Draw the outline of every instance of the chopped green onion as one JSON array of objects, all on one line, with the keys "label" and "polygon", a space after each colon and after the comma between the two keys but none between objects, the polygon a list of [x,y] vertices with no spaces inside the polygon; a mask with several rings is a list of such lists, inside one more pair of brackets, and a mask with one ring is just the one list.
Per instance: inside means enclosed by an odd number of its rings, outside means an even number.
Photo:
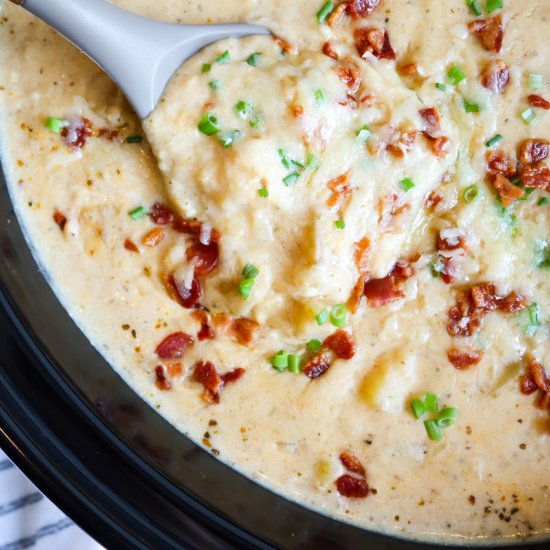
[{"label": "chopped green onion", "polygon": [[532,125],[536,124],[538,121],[538,117],[533,109],[529,107],[522,111],[520,114],[521,117],[527,124]]},{"label": "chopped green onion", "polygon": [[142,142],[143,140],[143,136],[137,135],[132,135],[127,137],[126,142],[130,144],[138,144]]},{"label": "chopped green onion", "polygon": [[474,201],[478,196],[479,195],[479,191],[478,186],[474,184],[466,188],[463,193],[463,198],[466,203],[470,203]]},{"label": "chopped green onion", "polygon": [[322,346],[322,342],[320,340],[316,339],[312,339],[306,344],[307,348],[314,352],[318,351],[321,347]]},{"label": "chopped green onion", "polygon": [[418,399],[414,399],[411,403],[411,407],[416,418],[418,419],[422,418],[422,416],[428,412],[426,407],[423,401],[417,398]]},{"label": "chopped green onion", "polygon": [[256,67],[258,62],[259,58],[262,54],[258,52],[255,52],[251,54],[246,61],[248,65],[253,66],[251,67]]},{"label": "chopped green onion", "polygon": [[487,13],[490,13],[494,11],[503,7],[503,0],[487,0],[486,5],[486,9]]},{"label": "chopped green onion", "polygon": [[236,129],[231,131],[220,134],[219,140],[224,148],[228,148],[232,146],[236,140],[238,140],[243,134],[238,130]]},{"label": "chopped green onion", "polygon": [[291,162],[294,166],[303,170],[305,167],[305,165],[304,164],[300,162],[295,160],[291,160]]},{"label": "chopped green onion", "polygon": [[291,160],[287,155],[284,149],[280,148],[277,150],[282,164],[285,168],[290,169],[291,167]]},{"label": "chopped green onion", "polygon": [[202,65],[201,70],[202,73],[206,73],[210,72],[211,68],[211,64],[206,63]]},{"label": "chopped green onion", "polygon": [[251,263],[247,263],[243,269],[241,273],[243,277],[248,278],[254,279],[257,277],[260,272],[258,268],[252,264]]},{"label": "chopped green onion", "polygon": [[301,367],[303,360],[303,356],[295,355],[289,355],[288,358],[288,371],[294,374],[299,374],[301,371]]},{"label": "chopped green onion", "polygon": [[440,82],[436,83],[435,82],[435,86],[438,90],[442,91],[446,91],[446,86],[442,83],[438,83]]},{"label": "chopped green onion", "polygon": [[356,134],[357,138],[357,140],[363,143],[364,143],[369,139],[371,135],[371,132],[366,124],[358,130]]},{"label": "chopped green onion", "polygon": [[242,297],[246,300],[247,300],[252,290],[254,283],[254,279],[252,278],[246,278],[241,281],[239,285],[239,292]]},{"label": "chopped green onion", "polygon": [[324,24],[326,21],[328,17],[332,12],[334,9],[334,5],[332,0],[327,0],[323,5],[321,9],[318,11],[317,15],[317,19],[319,23],[320,24]]},{"label": "chopped green onion", "polygon": [[438,412],[439,408],[439,397],[435,394],[429,392],[427,393],[426,393],[423,400],[424,404],[429,412],[436,413]]},{"label": "chopped green onion", "polygon": [[486,142],[486,147],[490,148],[500,142],[503,138],[503,136],[499,134],[496,134],[495,136]]},{"label": "chopped green onion", "polygon": [[264,188],[260,188],[259,190],[258,188],[258,195],[263,198],[267,198],[269,196],[268,189]]},{"label": "chopped green onion", "polygon": [[45,122],[45,127],[49,130],[59,135],[63,129],[67,124],[66,120],[53,117],[48,117]]},{"label": "chopped green onion", "polygon": [[128,212],[128,215],[134,220],[138,220],[144,217],[148,214],[147,210],[142,206],[140,206]]},{"label": "chopped green onion", "polygon": [[442,433],[435,420],[428,420],[424,422],[425,428],[429,438],[435,441],[441,441],[443,438]]},{"label": "chopped green onion", "polygon": [[548,205],[550,201],[549,200],[547,197],[541,197],[537,203],[538,206],[543,206]]},{"label": "chopped green onion", "polygon": [[345,227],[345,221],[341,219],[335,221],[335,225],[337,229],[344,229]]},{"label": "chopped green onion", "polygon": [[452,426],[456,421],[457,416],[458,412],[456,408],[449,407],[441,410],[438,416],[437,421],[437,426],[440,428],[446,428]]},{"label": "chopped green onion", "polygon": [[287,369],[289,361],[289,353],[281,349],[271,360],[271,364],[274,368],[280,372],[282,372]]},{"label": "chopped green onion", "polygon": [[540,316],[540,309],[537,303],[533,303],[527,310],[528,317],[529,321],[525,329],[525,334],[530,337],[534,336],[538,329],[541,325]]},{"label": "chopped green onion", "polygon": [[316,170],[319,166],[320,164],[319,160],[313,153],[309,152],[308,152],[306,160],[306,167]]},{"label": "chopped green onion", "polygon": [[326,99],[326,95],[324,91],[321,89],[317,89],[319,90],[316,90],[314,95],[317,105],[319,105],[323,103]]},{"label": "chopped green onion", "polygon": [[219,64],[225,64],[229,62],[230,60],[230,54],[228,50],[226,50],[216,59],[216,63]]},{"label": "chopped green onion", "polygon": [[468,6],[475,15],[478,16],[482,15],[482,12],[478,4],[477,0],[467,0],[466,2]]},{"label": "chopped green onion", "polygon": [[208,83],[209,87],[213,90],[211,91],[218,91],[220,87],[220,83],[221,84],[219,80],[214,80]]},{"label": "chopped green onion", "polygon": [[327,308],[324,308],[323,310],[316,315],[316,321],[319,326],[321,326],[325,324],[329,319],[329,312]]},{"label": "chopped green onion", "polygon": [[287,176],[282,180],[285,186],[289,187],[295,184],[299,178],[299,176],[300,176],[298,172],[293,172]]},{"label": "chopped green onion", "polygon": [[465,74],[461,68],[460,66],[454,66],[447,72],[447,77],[449,81],[452,85],[456,85],[466,78]]},{"label": "chopped green onion", "polygon": [[263,119],[263,115],[260,113],[254,111],[251,116],[249,122],[250,127],[255,128],[257,128],[262,123]]},{"label": "chopped green onion", "polygon": [[211,113],[206,113],[198,124],[198,128],[204,135],[211,136],[217,134],[220,130],[217,117]]},{"label": "chopped green onion", "polygon": [[237,102],[234,107],[237,114],[242,118],[247,118],[249,114],[253,111],[253,107],[250,103],[240,100],[242,101]]},{"label": "chopped green onion", "polygon": [[528,76],[528,85],[529,89],[534,90],[539,90],[543,89],[544,85],[544,77],[542,74],[534,73],[530,73]]},{"label": "chopped green onion", "polygon": [[463,99],[463,107],[465,112],[468,113],[479,113],[481,109],[481,107],[479,104]]},{"label": "chopped green onion", "polygon": [[400,185],[403,190],[403,191],[407,192],[413,188],[415,187],[415,183],[409,178],[405,178],[401,180],[400,181]]},{"label": "chopped green onion", "polygon": [[343,304],[338,304],[333,307],[330,314],[330,321],[333,326],[340,328],[345,326],[348,312],[346,306]]}]

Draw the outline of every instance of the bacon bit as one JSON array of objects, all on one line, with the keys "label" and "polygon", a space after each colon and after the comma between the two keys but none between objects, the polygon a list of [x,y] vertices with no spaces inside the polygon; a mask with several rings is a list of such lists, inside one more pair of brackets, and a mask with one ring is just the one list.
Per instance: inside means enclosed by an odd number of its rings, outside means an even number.
[{"label": "bacon bit", "polygon": [[157,347],[155,351],[157,355],[160,359],[169,360],[180,359],[189,347],[193,345],[194,339],[189,335],[182,332],[176,332],[167,336]]},{"label": "bacon bit", "polygon": [[421,66],[417,63],[412,63],[405,65],[398,68],[398,72],[402,75],[407,76],[423,76],[422,73]]},{"label": "bacon bit", "polygon": [[[176,232],[195,236],[199,241],[203,230],[203,223],[197,220],[193,220],[176,217],[173,222],[172,227]],[[221,239],[221,234],[213,227],[210,232],[210,243],[218,243]]]},{"label": "bacon bit", "polygon": [[442,136],[435,138],[424,132],[424,136],[427,138],[430,143],[430,147],[432,152],[436,157],[441,158],[445,158],[450,151],[450,141],[448,137]]},{"label": "bacon bit", "polygon": [[347,474],[345,474],[336,479],[336,488],[340,495],[349,498],[366,498],[369,493],[369,488],[366,480],[354,477]]},{"label": "bacon bit", "polygon": [[323,343],[323,347],[332,350],[339,359],[349,360],[355,355],[356,347],[354,342],[348,332],[344,330],[339,330],[326,338]]},{"label": "bacon bit", "polygon": [[522,394],[526,395],[530,395],[534,393],[539,389],[532,376],[530,375],[524,375],[520,377],[520,390]]},{"label": "bacon bit", "polygon": [[550,391],[550,381],[549,381],[545,370],[542,364],[536,360],[536,359],[530,352],[526,356],[527,364],[531,375],[538,388],[543,391],[546,392]]},{"label": "bacon bit", "polygon": [[145,246],[151,247],[155,247],[164,239],[165,235],[163,229],[159,228],[155,228],[150,231],[143,237],[142,242]]},{"label": "bacon bit", "polygon": [[367,298],[368,305],[371,307],[381,307],[404,297],[402,291],[396,286],[396,282],[394,276],[388,276],[384,278],[368,280],[365,284],[364,289],[364,293]]},{"label": "bacon bit", "polygon": [[166,391],[171,389],[171,382],[168,376],[167,370],[164,365],[160,365],[155,368],[155,376],[156,380],[155,381],[156,385],[159,390]]},{"label": "bacon bit", "polygon": [[331,180],[327,183],[327,187],[332,191],[331,195],[327,201],[327,205],[330,207],[336,206],[340,199],[346,197],[350,195],[352,191],[348,184],[350,171],[349,171]]},{"label": "bacon bit", "polygon": [[423,109],[419,112],[421,117],[425,123],[425,131],[431,136],[440,131],[440,117],[438,111],[434,106],[430,108]]},{"label": "bacon bit", "polygon": [[444,199],[437,193],[436,189],[430,193],[430,194],[425,201],[424,205],[427,210],[431,212],[433,212],[441,202]]},{"label": "bacon bit", "polygon": [[396,278],[405,280],[411,278],[415,272],[410,262],[403,260],[398,260],[392,269],[389,275]]},{"label": "bacon bit", "polygon": [[356,47],[359,54],[363,59],[368,52],[373,54],[376,58],[381,59],[396,60],[396,55],[390,43],[389,36],[386,30],[382,28],[360,28],[355,31],[354,35]]},{"label": "bacon bit", "polygon": [[90,136],[92,136],[93,132],[92,124],[90,120],[84,117],[77,116],[69,117],[68,125],[63,128],[61,132],[61,136],[65,144],[73,150],[77,150],[83,148]]},{"label": "bacon bit", "polygon": [[344,451],[339,457],[341,462],[345,469],[352,473],[358,474],[363,477],[366,477],[366,473],[365,469],[357,457],[350,451]]},{"label": "bacon bit", "polygon": [[66,217],[63,213],[58,210],[56,210],[53,215],[53,219],[55,223],[59,226],[59,228],[63,231],[65,226],[67,222],[67,218]]},{"label": "bacon bit", "polygon": [[213,339],[215,336],[215,332],[210,326],[208,322],[208,314],[203,310],[199,309],[195,309],[191,314],[194,320],[198,322],[201,326],[201,327],[197,334],[198,341],[203,341],[209,339]]},{"label": "bacon bit", "polygon": [[441,263],[441,269],[440,273],[443,280],[446,284],[452,284],[456,279],[458,272],[458,268],[455,261],[452,257],[445,257],[440,255],[438,258]]},{"label": "bacon bit", "polygon": [[496,292],[496,286],[492,283],[482,283],[471,287],[471,296],[475,307],[481,309],[488,311],[494,311],[498,306],[498,296]]},{"label": "bacon bit", "polygon": [[478,36],[483,46],[488,50],[492,52],[498,53],[502,48],[504,33],[503,19],[501,14],[494,17],[482,20],[476,20],[469,23],[468,27],[469,31]]},{"label": "bacon bit", "polygon": [[493,175],[499,174],[509,178],[515,176],[517,173],[517,168],[515,160],[512,157],[501,150],[497,150],[493,151],[488,151],[486,154],[487,168],[489,173]]},{"label": "bacon bit", "polygon": [[475,307],[472,300],[470,293],[465,293],[459,292],[457,299],[457,303],[449,309],[448,316],[449,318],[447,327],[447,331],[450,336],[471,336],[478,331],[481,325],[481,320],[487,315],[487,311]]},{"label": "bacon bit", "polygon": [[359,101],[362,107],[368,108],[373,106],[375,102],[375,98],[374,96],[370,94],[365,94]]},{"label": "bacon bit", "polygon": [[124,242],[124,248],[129,251],[135,253],[139,253],[139,249],[138,248],[132,240],[128,239],[127,238]]},{"label": "bacon bit", "polygon": [[347,308],[352,314],[356,313],[358,308],[360,304],[361,299],[364,294],[364,289],[366,277],[366,273],[361,273],[352,291],[347,303]]},{"label": "bacon bit", "polygon": [[345,66],[338,66],[337,71],[338,75],[341,81],[345,83],[352,94],[356,93],[359,88],[361,81],[359,74],[355,69]]},{"label": "bacon bit", "polygon": [[183,307],[187,309],[192,309],[198,304],[203,295],[203,290],[199,280],[194,276],[190,289],[186,288],[183,282],[176,282],[173,275],[168,275],[164,281],[169,295]]},{"label": "bacon bit", "polygon": [[521,182],[524,187],[529,188],[535,188],[547,190],[550,190],[550,170],[544,163],[536,163],[536,164],[525,167],[521,177]]},{"label": "bacon bit", "polygon": [[158,225],[165,225],[170,224],[174,221],[175,217],[174,212],[167,206],[163,204],[157,202],[151,207],[149,215],[152,222]]},{"label": "bacon bit", "polygon": [[295,118],[299,118],[304,115],[304,110],[303,106],[294,104],[289,106],[290,110],[290,111]]},{"label": "bacon bit", "polygon": [[101,138],[108,139],[106,140],[112,141],[116,136],[117,138],[120,132],[120,129],[119,129],[100,128],[98,133],[98,137]]},{"label": "bacon bit", "polygon": [[506,208],[521,198],[525,195],[525,191],[517,186],[513,185],[507,178],[497,173],[493,181],[493,185],[499,196],[504,207]]},{"label": "bacon bit", "polygon": [[449,229],[444,229],[440,231],[437,240],[437,249],[444,252],[451,251],[455,251],[459,249],[465,250],[467,248],[466,243],[466,237],[464,232],[457,228],[451,228]]},{"label": "bacon bit", "polygon": [[547,409],[550,407],[550,392],[545,392],[547,393],[544,393],[538,404],[537,403],[538,408],[542,410]]},{"label": "bacon bit", "polygon": [[282,51],[289,54],[293,54],[297,53],[297,48],[285,40],[277,36],[274,36],[274,41],[278,44]]},{"label": "bacon bit", "polygon": [[480,77],[480,81],[484,87],[497,93],[502,94],[509,82],[510,76],[510,72],[508,67],[502,60],[497,60],[487,67]]},{"label": "bacon bit", "polygon": [[186,257],[189,262],[196,258],[195,273],[198,276],[203,276],[212,272],[218,266],[219,248],[217,243],[213,242],[208,245],[204,245],[199,242],[192,245],[186,251]]},{"label": "bacon bit", "polygon": [[353,18],[364,18],[371,14],[376,8],[380,2],[380,0],[352,0],[349,2],[347,2],[347,10]]},{"label": "bacon bit", "polygon": [[246,346],[253,342],[260,327],[260,325],[256,322],[246,318],[237,318],[230,322],[229,330],[236,339],[239,344]]},{"label": "bacon bit", "polygon": [[400,134],[398,141],[387,145],[387,151],[393,156],[397,158],[403,158],[405,154],[403,147],[399,146],[402,145],[408,151],[411,149],[416,139],[417,131],[413,130],[408,132]]},{"label": "bacon bit", "polygon": [[545,139],[529,139],[524,142],[521,148],[519,158],[522,163],[527,164],[532,164],[546,159],[550,152],[550,143]]},{"label": "bacon bit", "polygon": [[202,396],[205,401],[209,403],[219,403],[220,399],[220,394],[224,385],[238,380],[244,376],[246,371],[242,368],[238,368],[224,374],[220,375],[216,367],[212,362],[206,361],[199,361],[194,365],[193,379],[203,385],[205,389]]},{"label": "bacon bit", "polygon": [[325,42],[323,46],[322,51],[325,55],[335,60],[338,60],[339,58],[338,54],[335,49],[331,42]]},{"label": "bacon bit", "polygon": [[327,24],[329,27],[333,27],[338,24],[343,16],[347,10],[347,3],[342,3],[336,7],[328,17],[327,20]]},{"label": "bacon bit", "polygon": [[245,377],[244,376],[246,372],[244,368],[237,368],[232,371],[222,374],[221,377],[224,383],[225,384],[233,382],[240,379],[240,378]]},{"label": "bacon bit", "polygon": [[499,310],[505,313],[514,313],[521,310],[525,308],[527,304],[525,298],[513,291],[504,298],[500,298],[498,304]]},{"label": "bacon bit", "polygon": [[360,273],[364,273],[367,268],[367,263],[368,255],[370,247],[370,240],[368,237],[364,237],[359,241],[354,244],[355,248],[354,257],[355,263],[357,268]]},{"label": "bacon bit", "polygon": [[454,348],[449,350],[447,355],[449,360],[456,369],[460,370],[464,370],[478,364],[482,359],[484,355],[483,352],[477,350],[471,349],[458,349]]},{"label": "bacon bit", "polygon": [[548,110],[550,109],[550,103],[539,95],[533,94],[532,94],[528,96],[528,102],[530,106],[531,106]]},{"label": "bacon bit", "polygon": [[181,376],[183,373],[183,367],[180,362],[175,364],[171,364],[167,366],[169,374],[172,378]]},{"label": "bacon bit", "polygon": [[317,378],[325,373],[329,369],[331,365],[328,356],[322,353],[314,356],[309,359],[305,364],[302,369],[305,375],[312,380]]},{"label": "bacon bit", "polygon": [[231,321],[229,317],[226,313],[214,313],[211,318],[215,329],[224,332],[229,328]]}]

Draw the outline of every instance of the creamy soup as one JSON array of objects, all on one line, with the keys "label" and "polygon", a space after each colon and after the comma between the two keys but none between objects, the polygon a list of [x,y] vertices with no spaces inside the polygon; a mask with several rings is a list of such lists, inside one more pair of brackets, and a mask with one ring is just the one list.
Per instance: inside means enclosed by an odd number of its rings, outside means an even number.
[{"label": "creamy soup", "polygon": [[14,204],[36,256],[70,314],[127,383],[172,424],[210,452],[274,491],[327,515],[377,531],[435,541],[492,542],[546,536],[550,531],[550,384],[547,379],[550,300],[550,170],[548,165],[550,118],[550,3],[539,1],[354,0],[349,2],[266,0],[222,1],[118,0],[115,4],[153,18],[190,23],[249,21],[267,25],[277,36],[229,39],[206,48],[177,71],[156,110],[141,124],[114,83],[72,46],[15,5],[0,2],[0,93],[4,167]]}]

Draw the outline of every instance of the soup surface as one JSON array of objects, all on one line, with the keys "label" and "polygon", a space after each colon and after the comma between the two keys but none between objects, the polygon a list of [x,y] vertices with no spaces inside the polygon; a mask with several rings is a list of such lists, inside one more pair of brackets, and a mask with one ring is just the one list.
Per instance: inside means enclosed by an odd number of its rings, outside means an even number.
[{"label": "soup surface", "polygon": [[118,0],[115,4],[147,16],[177,22],[251,21],[267,25],[279,38],[252,37],[215,43],[184,64],[171,81],[158,108],[141,124],[116,86],[76,49],[18,7],[0,2],[0,99],[3,161],[15,207],[35,254],[69,313],[122,377],[176,427],[224,461],[277,492],[338,519],[388,533],[440,541],[465,540],[471,543],[548,535],[550,531],[550,385],[548,381],[550,300],[550,170],[548,165],[550,118],[550,3],[542,1],[355,0],[339,4],[284,0]]}]

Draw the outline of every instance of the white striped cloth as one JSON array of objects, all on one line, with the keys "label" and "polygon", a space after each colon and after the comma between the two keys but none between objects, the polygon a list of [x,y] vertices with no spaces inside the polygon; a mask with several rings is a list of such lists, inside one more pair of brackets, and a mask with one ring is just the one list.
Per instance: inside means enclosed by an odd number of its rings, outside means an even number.
[{"label": "white striped cloth", "polygon": [[63,550],[67,549],[90,550],[102,550],[101,546],[92,539],[68,518],[52,503],[38,491],[36,487],[17,469],[0,449],[0,550],[21,550],[29,548],[36,550]]}]

